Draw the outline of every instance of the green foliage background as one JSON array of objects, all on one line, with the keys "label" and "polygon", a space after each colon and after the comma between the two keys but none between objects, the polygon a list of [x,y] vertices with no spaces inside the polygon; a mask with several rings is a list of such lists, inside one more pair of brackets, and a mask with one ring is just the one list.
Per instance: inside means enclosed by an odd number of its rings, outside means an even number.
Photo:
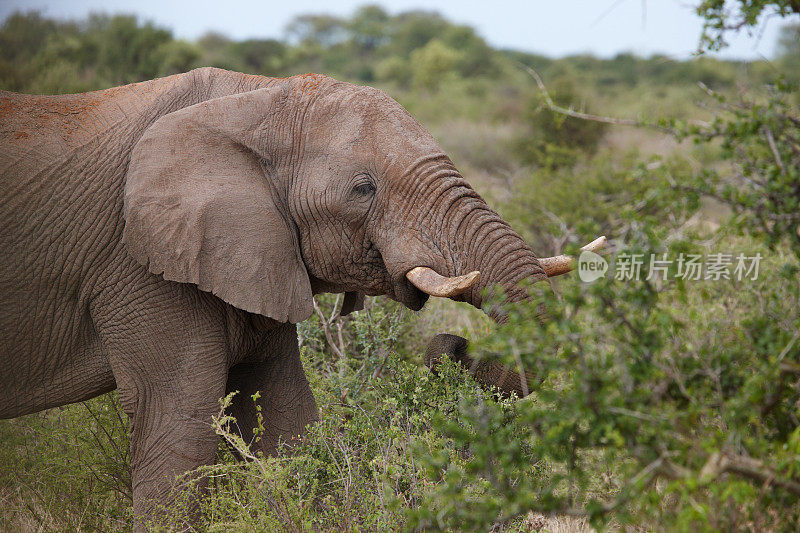
[{"label": "green foliage background", "polygon": [[[318,312],[300,326],[304,365],[321,410],[321,419],[291,454],[235,462],[231,449],[245,453],[222,411],[214,424],[223,438],[217,464],[204,470],[212,481],[201,527],[212,531],[583,530],[591,526],[672,531],[796,531],[800,522],[800,277],[800,139],[798,26],[786,26],[774,61],[726,62],[703,56],[687,61],[622,54],[607,60],[586,56],[552,59],[527,53],[492,49],[472,28],[451,23],[435,13],[415,11],[391,15],[378,6],[364,6],[348,18],[312,14],[298,17],[287,27],[285,38],[234,41],[215,33],[190,42],[175,39],[170,31],[125,15],[93,15],[81,21],[57,21],[33,12],[11,15],[0,28],[0,89],[49,94],[96,90],[209,65],[274,77],[316,71],[383,89],[403,104],[433,133],[469,181],[543,256],[572,251],[598,234],[610,236],[613,257],[635,253],[676,259],[682,254],[761,254],[757,280],[680,280],[673,267],[665,280],[645,262],[640,281],[606,278],[588,286],[573,276],[553,281],[546,324],[535,320],[527,306],[510,309],[510,321],[498,327],[476,310],[437,300],[416,314],[384,299],[369,299],[366,311],[339,319],[337,297],[318,297]],[[131,525],[127,424],[113,395],[0,423],[0,530],[127,530]],[[535,370],[541,380],[528,398],[501,400],[479,387],[463,369],[446,361],[435,376],[421,364],[427,339],[444,330],[470,337],[476,354]],[[557,105],[577,111],[633,119],[640,127],[613,126],[553,113],[524,66],[538,71]],[[704,47],[723,47],[725,30],[735,24],[715,0],[697,8],[707,21]],[[792,2],[743,2],[743,27],[752,26],[766,6],[795,12]],[[160,525],[170,528],[180,524],[180,508]]]}]

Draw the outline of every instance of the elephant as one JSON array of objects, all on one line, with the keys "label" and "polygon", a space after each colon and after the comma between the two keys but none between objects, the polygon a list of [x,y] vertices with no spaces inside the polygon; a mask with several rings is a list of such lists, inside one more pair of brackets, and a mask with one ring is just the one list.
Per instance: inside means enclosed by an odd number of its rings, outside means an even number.
[{"label": "elephant", "polygon": [[[418,311],[432,294],[482,306],[482,290],[497,283],[512,302],[531,297],[517,283],[524,280],[547,282],[548,273],[528,245],[468,184],[430,134],[402,106],[381,91],[314,74],[275,79],[207,67],[159,79],[83,94],[44,96],[0,92],[0,418],[15,417],[118,390],[121,406],[130,419],[133,506],[139,530],[159,502],[171,501],[176,476],[213,461],[219,441],[209,422],[224,395],[239,390],[230,408],[245,436],[256,423],[254,392],[266,426],[260,446],[268,455],[317,418],[317,407],[300,362],[296,325],[311,315],[315,293],[345,293],[344,314],[361,309],[364,295],[384,295]],[[524,393],[511,370],[497,385]]]}]

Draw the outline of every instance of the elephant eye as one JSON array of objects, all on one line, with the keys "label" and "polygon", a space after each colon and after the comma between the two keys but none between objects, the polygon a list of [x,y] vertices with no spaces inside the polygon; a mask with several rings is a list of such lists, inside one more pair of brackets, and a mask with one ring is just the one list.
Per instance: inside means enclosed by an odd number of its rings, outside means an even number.
[{"label": "elephant eye", "polygon": [[375,185],[370,181],[365,180],[360,182],[353,187],[353,193],[358,196],[369,196],[375,193],[376,189]]}]

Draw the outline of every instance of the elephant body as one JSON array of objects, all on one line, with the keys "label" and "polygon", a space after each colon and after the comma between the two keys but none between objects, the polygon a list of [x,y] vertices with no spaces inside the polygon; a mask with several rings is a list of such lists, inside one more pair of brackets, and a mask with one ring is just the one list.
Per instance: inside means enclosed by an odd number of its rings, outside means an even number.
[{"label": "elephant body", "polygon": [[264,390],[260,403],[270,422],[264,444],[268,453],[276,448],[279,435],[297,435],[316,415],[316,407],[300,364],[294,324],[266,321],[228,304],[192,284],[175,283],[150,273],[132,258],[122,240],[124,180],[134,146],[148,127],[170,112],[211,98],[265,86],[273,80],[203,70],[159,80],[87,94],[50,97],[2,94],[2,180],[0,288],[0,366],[0,417],[13,417],[72,402],[81,401],[118,388],[122,405],[132,421],[132,462],[138,513],[151,506],[147,501],[165,495],[174,475],[212,461],[218,441],[207,423],[226,391],[240,390],[234,411],[244,421],[254,419],[254,404],[245,393]]},{"label": "elephant body", "polygon": [[397,104],[380,92],[313,75],[276,79],[205,68],[171,77],[80,95],[38,96],[0,93],[0,418],[9,418],[93,397],[116,388],[131,423],[134,511],[142,517],[168,496],[176,475],[212,461],[218,441],[208,422],[225,392],[238,391],[232,411],[246,437],[255,423],[254,391],[265,418],[264,452],[274,453],[280,439],[291,440],[318,414],[300,362],[295,324],[310,315],[312,295],[321,292],[346,292],[352,309],[362,294],[385,294],[417,310],[427,298],[402,276],[419,264],[451,276],[480,268],[485,280],[459,298],[480,306],[480,289],[497,282],[515,299],[525,297],[514,288],[520,279],[546,277],[532,252],[459,176],[428,133]]}]

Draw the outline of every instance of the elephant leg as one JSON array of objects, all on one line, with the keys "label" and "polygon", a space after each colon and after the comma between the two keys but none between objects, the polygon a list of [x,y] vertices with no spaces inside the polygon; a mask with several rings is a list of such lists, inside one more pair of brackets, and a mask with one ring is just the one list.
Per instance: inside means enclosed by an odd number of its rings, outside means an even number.
[{"label": "elephant leg", "polygon": [[[164,388],[157,387],[137,390],[136,394],[140,397],[128,414],[131,418],[131,454],[133,505],[138,528],[164,514],[177,513],[178,520],[193,524],[198,519],[199,499],[207,487],[207,480],[201,477],[189,477],[185,474],[203,465],[213,464],[219,440],[211,425],[211,418],[219,409],[218,399],[222,396],[225,377],[223,373],[214,377],[215,385],[211,391],[202,389],[197,383],[187,383],[183,386]],[[175,500],[180,490],[186,490],[185,495],[188,499],[176,505]]]},{"label": "elephant leg", "polygon": [[[125,320],[104,320],[97,325],[108,350],[123,409],[130,418],[130,439],[133,503],[136,531],[144,530],[162,517],[191,524],[198,520],[199,499],[208,483],[202,478],[189,480],[184,474],[201,466],[213,463],[219,440],[211,424],[212,418],[219,410],[219,399],[224,396],[227,373],[228,348],[223,319],[209,306],[200,306],[189,291],[172,284],[167,294],[149,295],[146,313],[128,305],[117,315]],[[182,489],[191,489],[182,494],[186,499],[176,503],[176,498]]]},{"label": "elephant leg", "polygon": [[[267,333],[258,351],[258,357],[231,367],[228,378],[227,393],[238,391],[229,412],[235,417],[242,436],[246,442],[253,442],[254,451],[260,449],[266,455],[275,455],[281,442],[292,443],[302,435],[306,426],[318,419],[317,406],[301,364],[295,325],[285,324]],[[260,407],[264,431],[259,442],[253,440],[253,429],[258,427],[258,413],[256,406]],[[258,398],[254,401],[252,396],[258,392]]]}]

